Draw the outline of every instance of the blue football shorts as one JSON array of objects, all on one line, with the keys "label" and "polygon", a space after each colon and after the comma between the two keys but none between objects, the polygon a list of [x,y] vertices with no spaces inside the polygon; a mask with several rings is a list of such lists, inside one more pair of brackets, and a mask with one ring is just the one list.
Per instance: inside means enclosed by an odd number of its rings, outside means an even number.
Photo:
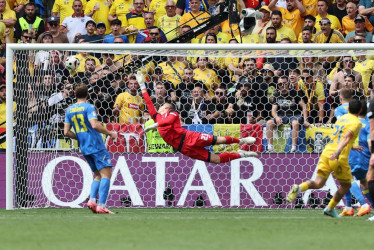
[{"label": "blue football shorts", "polygon": [[84,155],[84,156],[90,167],[93,172],[101,170],[103,168],[108,167],[112,167],[111,159],[108,151],[107,150],[103,150],[89,155]]}]

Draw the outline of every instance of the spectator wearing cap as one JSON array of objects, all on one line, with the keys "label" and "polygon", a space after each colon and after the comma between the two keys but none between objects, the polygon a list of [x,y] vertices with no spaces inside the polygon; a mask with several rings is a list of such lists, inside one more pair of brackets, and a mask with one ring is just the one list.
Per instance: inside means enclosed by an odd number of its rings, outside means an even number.
[{"label": "spectator wearing cap", "polygon": [[146,28],[144,20],[144,12],[145,14],[144,7],[145,5],[144,0],[134,0],[133,4],[134,6],[134,10],[133,10],[129,13],[121,20],[122,22],[123,28],[122,32],[128,34],[128,36],[130,43],[134,43],[135,41],[138,30]]},{"label": "spectator wearing cap", "polygon": [[359,14],[362,15],[366,16],[368,18],[372,25],[374,25],[374,2],[371,0],[360,0],[359,3]]},{"label": "spectator wearing cap", "polygon": [[345,43],[344,37],[340,32],[336,30],[331,28],[332,25],[329,19],[328,18],[324,18],[320,20],[319,23],[321,29],[315,36],[314,42],[317,43]]},{"label": "spectator wearing cap", "polygon": [[[154,27],[157,27],[153,24],[155,23],[154,14],[151,12],[147,13],[145,13],[144,16],[145,29],[140,29],[136,37],[135,42],[136,43],[141,43],[146,42],[152,39],[150,32],[150,29],[154,29]],[[166,36],[165,36],[164,32],[160,29],[159,28],[160,38],[161,38],[159,42],[162,43],[167,42]]]},{"label": "spectator wearing cap", "polygon": [[289,38],[292,42],[296,42],[297,40],[297,38],[295,32],[290,28],[282,24],[283,23],[282,14],[279,10],[275,10],[273,11],[272,12],[271,19],[272,25],[276,30],[277,38],[276,36],[276,41],[279,42],[284,38]]},{"label": "spectator wearing cap", "polygon": [[99,22],[98,24],[97,22],[96,29],[96,34],[100,36],[102,38],[104,38],[106,31],[106,27],[105,23],[101,22]]},{"label": "spectator wearing cap", "polygon": [[337,30],[341,30],[342,29],[341,24],[339,20],[336,16],[328,14],[328,12],[327,12],[329,4],[328,4],[327,0],[318,0],[317,6],[318,14],[316,17],[316,23],[315,27],[317,30],[317,32],[321,30],[320,21],[324,18],[330,19],[329,20],[331,24],[331,29]]},{"label": "spectator wearing cap", "polygon": [[[52,34],[53,38],[53,43],[69,43],[69,41],[66,35],[66,34],[63,33],[59,31],[59,18],[57,17],[49,17],[47,21],[47,24],[48,32]],[[40,36],[38,37],[37,42],[40,43],[42,42],[41,36],[42,37],[44,33]]]},{"label": "spectator wearing cap", "polygon": [[72,7],[74,11],[73,15],[66,17],[63,21],[61,25],[64,27],[64,32],[68,34],[67,35],[69,42],[72,43],[75,39],[77,34],[79,34],[83,35],[87,32],[85,28],[86,24],[87,21],[92,20],[94,20],[92,18],[84,15],[82,2],[79,0],[75,0]]},{"label": "spectator wearing cap", "polygon": [[78,42],[79,39],[84,39],[88,42],[93,43],[103,43],[103,40],[101,36],[96,34],[95,33],[96,29],[96,25],[95,21],[91,20],[90,20],[86,22],[86,28],[87,34],[79,36],[75,41],[76,42]]},{"label": "spectator wearing cap", "polygon": [[[276,7],[276,2],[277,4],[278,0],[272,0],[269,4],[269,6],[268,6],[271,11],[278,10],[282,13],[283,24],[288,27],[292,29],[295,33],[296,36],[298,36],[302,29],[303,19],[303,17],[306,11],[305,8],[301,2],[297,0],[287,0],[286,5],[287,3],[287,9],[280,7]],[[295,41],[296,39],[292,40]]]},{"label": "spectator wearing cap", "polygon": [[[62,23],[66,17],[68,17],[74,14],[74,11],[72,7],[74,3],[77,0],[55,0],[52,10],[52,16],[55,17],[60,16],[60,24],[62,24]],[[85,8],[87,0],[81,0],[83,10]]]},{"label": "spectator wearing cap", "polygon": [[[361,15],[357,15],[358,10],[357,5],[357,4],[353,2],[349,2],[348,4],[347,2],[347,16],[346,16],[342,19],[342,23],[344,35],[348,34],[350,32],[355,30],[356,23],[359,23],[358,26],[362,26],[362,23],[361,25],[362,22],[367,31],[372,32],[373,28],[373,27],[368,19]],[[361,33],[365,31],[365,29],[361,32]]]},{"label": "spectator wearing cap", "polygon": [[346,5],[347,6],[346,0],[336,0],[336,3],[329,5],[328,10],[328,14],[330,14],[336,16],[342,24],[342,21],[343,17],[347,15]]},{"label": "spectator wearing cap", "polygon": [[178,36],[179,36],[178,22],[181,17],[180,15],[176,14],[176,5],[174,1],[172,0],[168,0],[164,6],[165,10],[166,10],[166,14],[156,19],[156,26],[161,28],[162,30],[166,35],[167,40],[169,41]]},{"label": "spectator wearing cap", "polygon": [[270,27],[271,25],[270,16],[270,12],[271,12],[268,6],[264,5],[258,10],[263,14],[263,18],[256,21],[256,24],[252,32],[252,34],[258,34],[260,37],[261,41],[263,41],[265,39],[263,38],[265,35],[267,27]]},{"label": "spectator wearing cap", "polygon": [[[49,64],[49,57],[50,53],[49,51],[39,50],[35,55],[35,60],[34,64],[35,68],[42,68],[47,69]],[[48,32],[44,32],[41,36],[41,43],[53,43],[53,38],[52,34]]]},{"label": "spectator wearing cap", "polygon": [[[0,152],[5,152],[6,146],[6,86],[5,81],[1,80],[0,81]],[[13,114],[15,114],[16,110],[16,104],[17,103],[13,102]]]},{"label": "spectator wearing cap", "polygon": [[[6,27],[10,29],[10,33],[9,36],[11,42],[13,42],[14,32],[14,27],[17,21],[16,15],[14,11],[6,7],[6,0],[0,0],[0,22],[4,23]],[[2,38],[1,42],[4,42],[3,37]]]},{"label": "spectator wearing cap", "polygon": [[[298,38],[298,43],[309,43],[313,41],[316,33],[316,30],[315,25],[316,19],[314,16],[308,15],[304,17],[304,25],[303,29]],[[305,30],[311,31],[310,32],[310,37],[312,38],[309,38],[304,41],[303,34]]]},{"label": "spectator wearing cap", "polygon": [[[87,3],[85,10],[85,15],[86,15],[92,18],[96,23],[103,22],[108,26],[109,26],[109,22],[108,17],[110,5],[110,1],[106,0],[92,0]],[[106,34],[110,33],[109,29]]]},{"label": "spectator wearing cap", "polygon": [[127,36],[120,33],[121,29],[122,23],[120,20],[116,19],[112,20],[114,21],[111,21],[110,29],[112,32],[104,37],[104,43],[114,43],[114,39],[117,37],[121,37],[123,39],[124,43],[129,43],[129,40]]},{"label": "spectator wearing cap", "polygon": [[126,14],[130,13],[134,8],[133,5],[133,0],[117,0],[113,2],[112,3],[112,4],[109,11],[108,20],[111,21],[115,19],[124,20],[122,19],[126,18]]},{"label": "spectator wearing cap", "polygon": [[261,68],[261,73],[265,83],[266,83],[268,87],[267,92],[267,96],[270,102],[273,102],[273,99],[276,92],[276,82],[273,80],[278,78],[276,77],[275,76],[275,70],[272,64],[268,63],[265,63],[263,66],[262,70]]},{"label": "spectator wearing cap", "polygon": [[365,42],[368,43],[372,42],[372,40],[373,36],[371,32],[368,32],[367,27],[369,25],[370,25],[372,29],[373,27],[366,17],[362,16],[363,15],[359,15],[355,18],[354,23],[354,30],[350,31],[346,36],[345,38],[346,42],[350,43],[355,42],[354,40],[356,35],[360,34],[364,35],[365,39]]},{"label": "spectator wearing cap", "polygon": [[15,25],[15,31],[14,36],[16,40],[17,38],[17,42],[20,42],[21,34],[22,36],[22,31],[26,29],[30,31],[33,30],[33,34],[35,34],[35,39],[38,39],[39,35],[43,33],[45,30],[45,24],[43,19],[39,17],[36,16],[36,8],[34,3],[29,3],[25,5],[25,13],[23,17],[19,18]]}]

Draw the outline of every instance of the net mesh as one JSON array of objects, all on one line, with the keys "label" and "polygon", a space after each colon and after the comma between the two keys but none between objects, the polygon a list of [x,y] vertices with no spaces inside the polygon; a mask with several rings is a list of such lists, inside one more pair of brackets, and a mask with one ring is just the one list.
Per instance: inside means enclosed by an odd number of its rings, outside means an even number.
[{"label": "net mesh", "polygon": [[[108,129],[117,131],[120,137],[116,142],[103,136],[103,140],[112,157],[113,173],[107,205],[111,207],[206,206],[256,208],[324,207],[330,198],[329,193],[336,190],[335,182],[330,178],[325,188],[320,191],[307,192],[297,200],[296,205],[286,206],[284,199],[290,185],[313,177],[319,154],[331,137],[335,109],[340,103],[339,97],[341,89],[350,88],[355,97],[365,100],[369,96],[374,65],[371,51],[361,50],[255,50],[164,50],[118,50],[97,51],[78,50],[70,51],[16,50],[14,56],[14,99],[15,104],[14,183],[15,207],[85,207],[93,177],[91,170],[81,154],[77,142],[63,136],[64,117],[67,107],[75,102],[73,87],[82,82],[89,86],[89,100],[97,108],[99,119]],[[233,136],[238,138],[252,136],[257,138],[255,145],[219,145],[208,148],[212,153],[235,152],[239,149],[259,152],[259,159],[247,158],[228,163],[216,165],[194,160],[177,152],[163,141],[158,132],[144,133],[144,128],[152,123],[141,96],[134,74],[139,69],[145,74],[149,93],[157,109],[166,102],[174,102],[181,117],[183,127],[198,132],[220,136]],[[303,113],[301,102],[305,104],[307,115]]]}]

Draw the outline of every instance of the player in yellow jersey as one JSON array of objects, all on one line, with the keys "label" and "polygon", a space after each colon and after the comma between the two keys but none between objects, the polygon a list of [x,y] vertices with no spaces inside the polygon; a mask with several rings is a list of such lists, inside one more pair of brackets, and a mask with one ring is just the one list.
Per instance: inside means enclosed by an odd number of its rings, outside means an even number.
[{"label": "player in yellow jersey", "polygon": [[358,99],[354,99],[349,102],[348,114],[341,116],[334,125],[335,130],[330,141],[326,146],[323,151],[317,166],[317,176],[315,180],[311,180],[304,182],[299,185],[293,185],[287,196],[287,203],[292,203],[295,199],[298,193],[303,192],[309,189],[320,189],[325,185],[326,181],[331,173],[334,172],[333,175],[339,182],[340,186],[327,206],[324,210],[324,214],[332,217],[339,218],[340,216],[334,209],[346,192],[350,189],[352,176],[350,167],[348,163],[348,156],[355,140],[359,134],[362,125],[357,115],[360,113],[363,104]]}]

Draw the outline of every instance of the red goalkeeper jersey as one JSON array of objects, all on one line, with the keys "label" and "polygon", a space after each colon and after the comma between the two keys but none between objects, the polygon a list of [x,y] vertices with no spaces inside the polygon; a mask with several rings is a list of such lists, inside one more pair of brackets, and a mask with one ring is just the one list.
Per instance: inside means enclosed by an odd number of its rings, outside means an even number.
[{"label": "red goalkeeper jersey", "polygon": [[180,144],[182,140],[183,135],[189,131],[181,127],[179,113],[175,111],[169,111],[162,115],[158,114],[154,106],[154,105],[149,96],[148,93],[142,93],[149,112],[152,118],[158,125],[158,130],[163,140],[177,150],[181,146]]}]

